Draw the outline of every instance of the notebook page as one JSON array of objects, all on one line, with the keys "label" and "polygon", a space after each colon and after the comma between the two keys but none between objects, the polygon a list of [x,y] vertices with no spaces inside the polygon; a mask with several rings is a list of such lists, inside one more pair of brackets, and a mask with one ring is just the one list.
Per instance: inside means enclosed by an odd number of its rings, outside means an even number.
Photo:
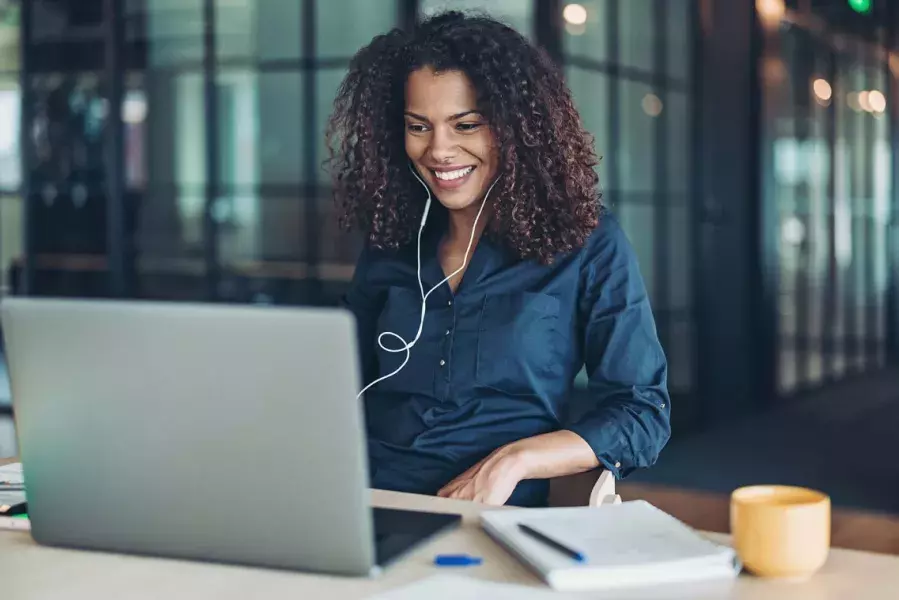
[{"label": "notebook page", "polygon": [[589,564],[610,567],[636,566],[653,563],[691,561],[721,554],[723,549],[712,542],[702,537],[680,522],[652,506],[641,502],[633,502],[609,507],[557,516],[529,516],[520,520],[541,532],[585,554]]}]

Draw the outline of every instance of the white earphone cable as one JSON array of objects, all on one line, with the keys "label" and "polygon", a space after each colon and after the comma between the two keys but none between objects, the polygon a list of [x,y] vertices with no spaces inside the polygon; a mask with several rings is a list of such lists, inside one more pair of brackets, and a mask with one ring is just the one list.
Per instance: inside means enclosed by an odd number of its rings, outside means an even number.
[{"label": "white earphone cable", "polygon": [[[427,198],[417,238],[417,276],[421,297],[421,310],[419,326],[415,338],[407,343],[398,333],[387,331],[380,333],[377,339],[380,348],[389,353],[407,352],[405,358],[400,366],[389,374],[379,377],[364,387],[357,395],[357,400],[371,387],[378,383],[396,375],[405,367],[411,357],[411,349],[417,342],[422,334],[424,320],[426,312],[426,302],[431,293],[465,269],[477,230],[477,223],[480,218],[488,197],[498,180],[494,181],[488,189],[485,195],[474,221],[468,245],[460,267],[425,293],[421,275],[421,240],[431,204],[431,194],[429,188],[410,164],[410,169],[415,177],[426,190]],[[392,349],[384,345],[383,340],[384,336],[391,336],[397,339],[403,345],[399,348]]]}]

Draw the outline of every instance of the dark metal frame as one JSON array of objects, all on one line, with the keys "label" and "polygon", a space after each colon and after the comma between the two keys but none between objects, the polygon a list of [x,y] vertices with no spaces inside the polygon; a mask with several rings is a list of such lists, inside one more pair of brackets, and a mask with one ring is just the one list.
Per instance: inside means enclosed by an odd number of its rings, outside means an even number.
[{"label": "dark metal frame", "polygon": [[[828,209],[828,254],[829,258],[828,271],[828,276],[825,283],[825,296],[822,314],[825,324],[835,322],[838,303],[836,298],[839,291],[836,282],[838,267],[836,256],[836,177],[837,161],[835,152],[830,152],[828,169],[829,175],[827,185]],[[824,369],[826,378],[836,372],[837,359],[836,340],[831,336],[826,336],[823,344],[825,355]],[[827,112],[826,137],[828,147],[832,148],[836,147],[837,133],[837,113],[835,105],[831,105]],[[831,82],[834,90],[838,89],[837,85],[839,69],[837,53],[831,49],[827,50],[828,66],[826,74],[827,81]]]},{"label": "dark metal frame", "polygon": [[765,108],[762,65],[767,56],[766,35],[763,26],[756,12],[752,9],[752,43],[750,65],[752,97],[751,113],[756,115],[753,127],[756,132],[750,152],[754,160],[753,197],[758,199],[759,209],[752,213],[751,227],[756,245],[752,258],[752,269],[756,284],[752,299],[752,304],[757,327],[755,338],[751,342],[751,350],[756,356],[755,360],[758,379],[756,390],[762,397],[764,404],[772,402],[776,395],[777,375],[780,356],[778,342],[778,279],[777,272],[779,261],[778,237],[779,225],[775,202],[776,188],[774,178],[772,145],[767,143],[765,122],[763,116]]},{"label": "dark metal frame", "polygon": [[[666,300],[666,307],[670,305],[670,276],[667,257],[670,251],[670,219],[669,204],[671,197],[669,192],[668,171],[669,154],[668,139],[671,111],[663,109],[660,115],[655,118],[653,132],[655,151],[654,175],[656,191],[653,206],[654,264],[654,287],[656,296]],[[655,0],[653,10],[653,68],[654,72],[653,89],[665,101],[669,100],[662,90],[666,90],[665,82],[669,79],[668,59],[668,37],[667,33],[668,0]],[[660,324],[660,336],[664,346],[668,348],[672,332],[671,321],[667,319]]]},{"label": "dark metal frame", "polygon": [[766,406],[771,396],[769,370],[773,365],[773,354],[763,350],[770,342],[765,333],[771,326],[773,299],[769,264],[771,248],[762,225],[768,217],[763,186],[769,183],[760,179],[762,161],[767,160],[761,145],[760,115],[761,105],[760,81],[757,62],[761,55],[761,32],[753,5],[744,5],[735,10],[730,0],[703,0],[700,14],[702,50],[699,54],[697,76],[703,79],[693,112],[700,121],[697,145],[698,179],[695,235],[700,245],[694,271],[697,278],[697,360],[703,367],[698,384],[699,426],[709,426],[719,422],[728,422]]},{"label": "dark metal frame", "polygon": [[33,120],[33,95],[29,75],[31,71],[31,58],[27,49],[31,46],[32,28],[32,14],[33,6],[30,1],[23,1],[20,6],[20,86],[21,102],[20,117],[21,121],[20,132],[21,180],[21,197],[24,204],[23,242],[24,248],[24,258],[22,267],[20,288],[25,295],[33,292],[35,275],[34,262],[34,249],[35,205],[31,181],[32,154],[30,150],[30,130],[28,126]]},{"label": "dark metal frame", "polygon": [[[305,184],[304,201],[306,225],[305,231],[306,239],[306,263],[309,269],[306,282],[308,298],[313,303],[317,304],[321,302],[321,281],[318,270],[320,249],[320,228],[319,199],[317,181],[317,168],[321,162],[318,156],[319,140],[309,133],[314,132],[317,119],[317,69],[305,69],[303,73],[304,108],[303,121],[306,133],[303,142],[304,163],[302,167]],[[315,0],[304,0],[301,25],[302,37],[301,42],[304,56],[308,58],[316,56],[316,30],[315,23],[317,6]]]},{"label": "dark metal frame", "polygon": [[218,301],[221,270],[219,255],[218,224],[216,220],[216,205],[219,200],[219,141],[218,128],[219,124],[217,72],[215,37],[215,0],[203,0],[204,35],[203,40],[203,63],[204,101],[206,121],[205,136],[206,188],[203,219],[204,243],[204,258],[206,274],[207,301]]},{"label": "dark metal frame", "polygon": [[[617,157],[617,150],[621,145],[621,134],[620,77],[610,77],[608,87],[609,113],[608,117],[609,147],[614,150],[606,154],[604,159],[607,163],[606,172],[608,183],[602,186],[607,190],[619,190],[621,178],[620,171],[620,164]],[[607,20],[606,24],[607,46],[606,50],[609,62],[617,64],[619,60],[619,50],[620,44],[618,22],[619,24],[619,0],[607,0]],[[567,56],[565,60],[570,60]]]},{"label": "dark metal frame", "polygon": [[561,0],[536,0],[532,5],[534,12],[532,37],[559,65],[563,64],[563,48],[562,25],[560,17],[561,7]]},{"label": "dark metal frame", "polygon": [[[844,297],[843,315],[845,332],[844,339],[844,373],[851,374],[856,371],[856,359],[859,349],[859,334],[856,327],[856,305],[859,299],[857,295],[856,282],[858,265],[853,261],[851,268],[846,270],[846,274],[850,279],[840,292]],[[857,189],[858,183],[854,176],[855,171],[854,164],[849,167],[849,172],[854,175],[850,178],[850,197],[853,197],[862,190]],[[856,137],[856,130],[857,124],[856,119],[851,118],[846,131],[848,139],[853,143]],[[853,240],[853,247],[856,234],[856,222],[857,218],[855,214],[851,214],[851,236]],[[850,160],[855,161],[854,152]],[[855,254],[854,246],[851,253]]]},{"label": "dark metal frame", "polygon": [[[891,158],[891,171],[892,193],[888,233],[886,242],[890,258],[888,269],[890,279],[887,300],[887,362],[893,364],[899,364],[899,150],[899,88],[899,82],[890,70],[889,65],[884,65],[885,77],[888,87],[888,109],[890,113],[890,128],[889,135],[893,151]],[[887,44],[892,48],[899,48],[899,5],[892,1],[888,6],[889,39]]]},{"label": "dark metal frame", "polygon": [[[112,297],[127,297],[131,291],[127,289],[126,258],[131,255],[126,250],[125,218],[124,140],[124,129],[121,111],[113,108],[108,111],[109,117],[106,130],[105,159],[108,169],[106,179],[107,259],[109,279],[109,292]],[[104,0],[104,11],[106,16],[105,31],[105,76],[108,83],[108,102],[110,107],[121,107],[124,94],[124,19],[122,3],[117,0]]]}]

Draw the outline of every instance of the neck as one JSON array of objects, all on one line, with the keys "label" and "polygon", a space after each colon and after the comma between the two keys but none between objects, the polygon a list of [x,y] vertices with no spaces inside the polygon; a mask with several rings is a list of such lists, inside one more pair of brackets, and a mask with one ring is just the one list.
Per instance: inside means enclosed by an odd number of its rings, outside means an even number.
[{"label": "neck", "polygon": [[476,227],[474,237],[475,243],[479,240],[489,220],[489,206],[485,206],[475,225],[475,221],[481,206],[479,202],[471,206],[464,209],[449,211],[448,226],[446,240],[450,245],[455,246],[457,245],[466,246],[471,238],[472,229]]}]

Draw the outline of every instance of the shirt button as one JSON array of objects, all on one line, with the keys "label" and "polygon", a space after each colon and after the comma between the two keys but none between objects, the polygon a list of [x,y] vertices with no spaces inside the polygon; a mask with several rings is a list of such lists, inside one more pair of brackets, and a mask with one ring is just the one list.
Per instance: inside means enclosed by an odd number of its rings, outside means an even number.
[{"label": "shirt button", "polygon": [[448,329],[447,331],[446,329],[445,335],[449,336],[451,332],[452,331]]},{"label": "shirt button", "polygon": [[441,367],[445,365],[445,360],[441,359],[439,363]]},{"label": "shirt button", "polygon": [[448,302],[448,306],[452,306],[452,300],[449,300]]},{"label": "shirt button", "polygon": [[621,466],[620,462],[616,462],[615,465],[614,465],[616,469],[621,467]]}]

